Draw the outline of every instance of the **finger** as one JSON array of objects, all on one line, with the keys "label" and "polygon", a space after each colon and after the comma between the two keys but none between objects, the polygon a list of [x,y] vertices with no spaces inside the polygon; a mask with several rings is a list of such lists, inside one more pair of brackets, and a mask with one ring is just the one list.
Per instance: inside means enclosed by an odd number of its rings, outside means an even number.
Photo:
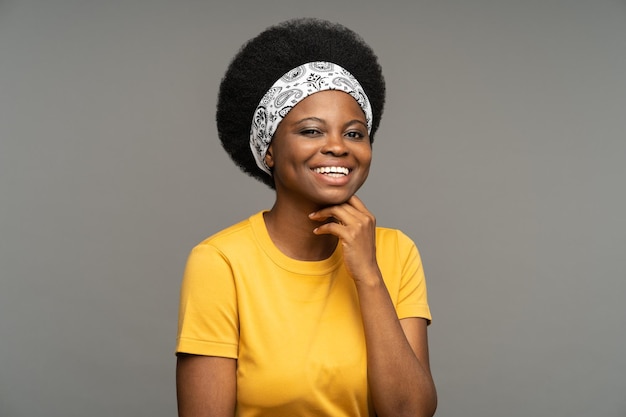
[{"label": "finger", "polygon": [[369,211],[363,202],[358,196],[354,195],[347,201],[347,203],[361,212],[369,212]]},{"label": "finger", "polygon": [[365,205],[362,200],[355,195],[353,195],[347,202],[352,209],[356,211],[355,217],[363,218],[363,216],[367,217],[375,226],[376,222],[376,218],[369,210]]},{"label": "finger", "polygon": [[357,209],[347,204],[342,204],[342,205],[326,207],[316,212],[310,214],[309,217],[314,220],[321,221],[326,220],[330,218],[334,218],[338,222],[344,225],[354,223],[354,219],[358,217],[360,214]]},{"label": "finger", "polygon": [[343,225],[338,223],[330,222],[331,223],[326,223],[314,229],[313,232],[315,235],[329,234],[336,236],[341,239],[344,239],[348,237],[348,229]]}]

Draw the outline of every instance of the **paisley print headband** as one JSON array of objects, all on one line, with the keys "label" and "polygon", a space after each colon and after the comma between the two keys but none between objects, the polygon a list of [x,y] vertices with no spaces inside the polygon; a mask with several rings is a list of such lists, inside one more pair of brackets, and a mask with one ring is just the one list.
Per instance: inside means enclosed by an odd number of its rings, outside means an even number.
[{"label": "paisley print headband", "polygon": [[279,124],[289,111],[301,101],[314,93],[326,90],[336,90],[343,91],[351,95],[358,103],[365,114],[368,133],[371,133],[372,121],[372,109],[368,98],[358,80],[347,70],[336,64],[328,62],[311,62],[292,69],[275,82],[262,98],[254,113],[250,133],[250,147],[259,168],[270,175],[271,171],[265,162],[265,155],[274,134]]}]

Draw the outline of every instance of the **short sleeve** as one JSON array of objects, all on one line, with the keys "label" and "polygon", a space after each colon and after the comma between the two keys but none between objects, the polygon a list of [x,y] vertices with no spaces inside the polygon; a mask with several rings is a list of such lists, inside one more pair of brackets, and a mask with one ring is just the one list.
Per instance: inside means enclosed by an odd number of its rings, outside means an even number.
[{"label": "short sleeve", "polygon": [[239,326],[238,322],[237,293],[232,271],[227,258],[215,247],[205,242],[193,248],[188,258],[181,285],[176,352],[221,357],[237,358],[238,352]]},{"label": "short sleeve", "polygon": [[398,231],[398,251],[399,261],[402,265],[401,272],[401,278],[396,307],[397,313],[399,318],[415,317],[426,318],[429,324],[432,319],[427,297],[427,292],[425,276],[421,259],[418,249],[412,240],[402,232]]}]

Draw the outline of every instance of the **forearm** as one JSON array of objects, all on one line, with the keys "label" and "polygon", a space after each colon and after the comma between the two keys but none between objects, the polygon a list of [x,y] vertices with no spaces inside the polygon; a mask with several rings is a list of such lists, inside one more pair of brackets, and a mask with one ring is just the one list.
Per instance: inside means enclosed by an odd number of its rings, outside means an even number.
[{"label": "forearm", "polygon": [[403,416],[422,417],[429,417],[433,415],[436,407],[436,394],[428,363],[428,353],[425,321],[417,318],[405,319],[401,325],[379,269],[376,258],[376,220],[358,197],[352,196],[347,203],[327,207],[309,215],[311,219],[321,222],[333,217],[336,221],[326,222],[314,229],[314,234],[331,234],[340,238],[343,250],[344,264],[355,283],[359,298],[367,351],[368,382],[374,407],[379,417],[399,417]]},{"label": "forearm", "polygon": [[[368,362],[368,377],[373,403],[378,416],[433,416],[436,406],[436,392],[427,361],[427,345],[417,349],[423,359],[421,360],[411,346],[404,331],[380,274],[367,279],[356,281],[360,302],[366,341]],[[415,342],[427,344],[425,339]]]}]

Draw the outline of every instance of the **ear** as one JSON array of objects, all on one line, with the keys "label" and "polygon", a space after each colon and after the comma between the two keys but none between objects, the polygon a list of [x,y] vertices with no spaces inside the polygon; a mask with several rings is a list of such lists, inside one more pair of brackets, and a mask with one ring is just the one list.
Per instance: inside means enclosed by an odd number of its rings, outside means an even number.
[{"label": "ear", "polygon": [[273,153],[273,149],[272,144],[270,144],[265,155],[264,160],[266,164],[269,168],[273,168],[274,164]]}]

